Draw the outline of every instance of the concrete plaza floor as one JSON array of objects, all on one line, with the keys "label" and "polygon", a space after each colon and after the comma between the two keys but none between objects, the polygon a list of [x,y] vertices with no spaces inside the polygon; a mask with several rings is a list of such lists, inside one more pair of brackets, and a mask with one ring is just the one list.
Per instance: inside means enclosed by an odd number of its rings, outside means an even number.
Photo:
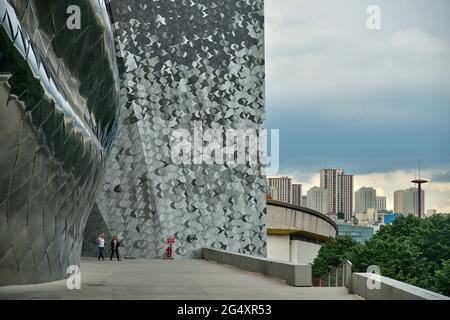
[{"label": "concrete plaza floor", "polygon": [[307,299],[361,299],[355,295],[348,294],[345,288],[321,288],[311,287],[305,288],[288,286],[282,281],[262,275],[241,270],[231,266],[217,264],[213,262],[202,260],[153,260],[139,259],[116,261],[98,261],[92,258],[83,258],[81,264],[81,290],[71,290],[67,289],[65,280],[41,284],[0,287],[0,299],[171,299],[237,299],[272,299],[276,300]]}]

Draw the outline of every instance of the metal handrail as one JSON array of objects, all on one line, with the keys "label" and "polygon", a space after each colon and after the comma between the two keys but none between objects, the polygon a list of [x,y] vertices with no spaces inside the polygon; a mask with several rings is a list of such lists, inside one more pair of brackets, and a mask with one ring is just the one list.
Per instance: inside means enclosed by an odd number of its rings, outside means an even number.
[{"label": "metal handrail", "polygon": [[350,261],[346,260],[334,269],[323,275],[314,280],[314,286],[321,287],[345,287],[349,289],[351,285],[352,269],[352,264]]}]

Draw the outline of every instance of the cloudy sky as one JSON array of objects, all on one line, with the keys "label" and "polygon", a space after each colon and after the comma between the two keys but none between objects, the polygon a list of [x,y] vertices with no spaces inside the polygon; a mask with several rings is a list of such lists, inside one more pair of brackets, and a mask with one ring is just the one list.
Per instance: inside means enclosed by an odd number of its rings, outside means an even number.
[{"label": "cloudy sky", "polygon": [[[313,0],[265,0],[266,64],[266,103],[268,128],[280,128],[280,146],[281,168],[279,174],[292,175],[297,182],[301,182],[308,188],[319,183],[318,172],[326,163],[328,167],[342,167],[349,173],[355,174],[355,190],[362,186],[374,186],[379,193],[388,196],[388,205],[392,206],[394,190],[407,188],[413,185],[409,181],[416,175],[418,160],[422,161],[422,177],[432,180],[426,187],[426,209],[450,212],[450,1],[446,0]],[[369,30],[366,25],[368,16],[366,12],[368,5],[377,5],[381,10],[381,30]]]}]

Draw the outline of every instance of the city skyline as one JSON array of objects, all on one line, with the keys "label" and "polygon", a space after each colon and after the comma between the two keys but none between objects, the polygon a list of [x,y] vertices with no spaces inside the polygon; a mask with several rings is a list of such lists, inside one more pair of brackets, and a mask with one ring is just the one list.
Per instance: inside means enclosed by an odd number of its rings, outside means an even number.
[{"label": "city skyline", "polygon": [[[377,187],[369,182],[371,175],[362,175],[352,174],[355,181],[367,181],[367,183],[359,184],[354,183],[353,194],[357,191],[362,188],[375,188],[377,197],[386,197],[386,210],[394,210],[394,192],[411,188],[416,188],[414,184],[409,182],[407,179],[396,183],[391,187],[389,188],[390,192],[386,192],[383,188]],[[269,178],[284,177],[290,177],[292,181],[292,184],[302,184],[302,195],[304,196],[307,192],[309,190],[315,187],[320,187],[320,171],[319,173],[313,174],[313,178],[307,181],[296,179],[294,175],[287,174],[272,176]],[[426,197],[424,212],[428,210],[435,210],[439,213],[450,213],[450,210],[439,210],[439,208],[433,207],[430,205],[429,194],[426,187],[423,188],[426,193],[425,199]],[[387,180],[391,181],[392,177],[389,177]],[[375,183],[379,185],[379,182]],[[379,179],[375,179],[376,181]]]},{"label": "city skyline", "polygon": [[374,3],[364,0],[345,0],[345,4],[328,0],[308,1],[286,0],[281,7],[273,0],[266,0],[266,103],[268,128],[280,128],[280,175],[290,175],[305,185],[304,190],[318,184],[318,172],[323,166],[344,168],[355,175],[355,190],[364,186],[373,186],[379,195],[388,195],[387,207],[393,207],[393,191],[415,186],[409,182],[416,175],[418,160],[422,160],[422,177],[431,181],[424,187],[427,193],[427,209],[435,209],[439,212],[450,212],[450,148],[448,148],[450,108],[450,78],[445,70],[450,70],[450,21],[447,15],[450,10],[450,2],[438,0],[431,7],[428,1],[377,1],[381,11],[381,30],[367,30],[367,7]]},{"label": "city skyline", "polygon": [[[398,210],[395,209],[395,194],[399,192],[407,192],[410,190],[417,190],[416,186],[410,186],[393,190],[389,195],[376,193],[378,189],[367,183],[366,185],[354,187],[351,198],[352,206],[352,215],[359,213],[364,213],[368,208],[372,208],[380,212],[387,211],[398,213],[408,214],[413,212]],[[305,197],[310,191],[317,193],[318,189],[324,189],[331,194],[334,192],[326,189],[321,180],[320,176],[323,172],[336,171],[337,175],[341,174],[353,178],[358,176],[351,174],[345,174],[345,169],[341,168],[321,168],[317,184],[309,184],[302,181],[295,180],[294,176],[286,175],[276,175],[267,177],[268,187],[268,193],[272,196],[274,191],[283,193],[287,195],[278,195],[274,197],[274,200],[295,204],[293,200],[294,186],[299,187],[301,198]],[[358,201],[358,195],[361,191],[365,193],[373,188],[373,195],[372,205],[366,206],[366,210],[359,210]],[[429,208],[425,199],[427,199],[426,190],[422,189],[422,203],[425,203],[425,207],[422,207],[422,214],[426,214],[427,211],[435,211],[438,213],[448,213],[450,212],[440,211],[434,208]],[[323,206],[318,204],[308,205],[301,203],[300,205],[305,206],[323,213],[321,209]],[[277,188],[273,189],[274,185],[272,181],[276,181],[286,184],[282,191]],[[333,216],[337,210],[329,209],[331,199],[326,202],[327,211],[334,211],[326,213]],[[379,209],[379,200],[382,200],[382,205],[383,209]],[[410,204],[417,207],[415,201]],[[418,210],[413,210],[416,215]],[[337,205],[339,200],[335,200]],[[286,200],[282,197],[288,197]],[[281,182],[282,180],[287,182]],[[348,217],[348,212],[346,216]]]}]

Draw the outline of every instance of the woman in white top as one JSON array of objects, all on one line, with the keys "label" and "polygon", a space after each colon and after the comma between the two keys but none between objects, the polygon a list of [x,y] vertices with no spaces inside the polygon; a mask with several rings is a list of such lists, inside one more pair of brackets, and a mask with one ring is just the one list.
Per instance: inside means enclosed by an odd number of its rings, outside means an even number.
[{"label": "woman in white top", "polygon": [[100,257],[104,262],[104,258],[105,240],[105,236],[103,232],[102,234],[100,234],[97,240],[98,247],[99,249],[99,253],[98,260],[100,260]]}]

